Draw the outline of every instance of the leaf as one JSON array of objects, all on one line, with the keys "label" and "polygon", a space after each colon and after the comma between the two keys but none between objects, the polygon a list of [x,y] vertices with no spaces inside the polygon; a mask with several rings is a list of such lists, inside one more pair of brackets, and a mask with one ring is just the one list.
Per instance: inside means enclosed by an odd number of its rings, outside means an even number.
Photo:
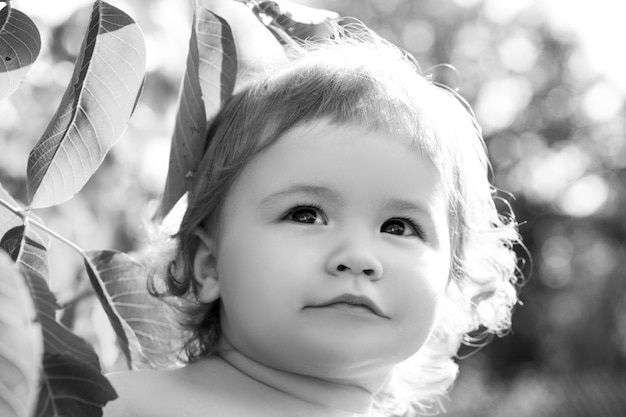
[{"label": "leaf", "polygon": [[[304,40],[317,37],[330,37],[333,33],[328,23],[340,20],[340,15],[335,12],[327,10],[313,8],[282,0],[280,1],[264,1],[254,6],[253,10],[270,28],[283,30],[289,37],[299,40]],[[285,40],[284,37],[279,37],[280,41]]]},{"label": "leaf", "polygon": [[170,154],[169,170],[158,216],[165,216],[188,189],[193,175],[197,168],[205,148],[208,120],[212,119],[232,93],[234,88],[237,69],[237,59],[233,37],[229,25],[221,18],[203,7],[198,7],[195,12],[188,53],[186,71],[183,82],[180,101]]},{"label": "leaf", "polygon": [[[47,250],[38,234],[29,228],[27,224],[12,229],[3,236],[0,245],[12,258],[16,263],[24,276],[35,306],[37,320],[41,325],[43,336],[44,356],[56,355],[71,359],[75,367],[81,369],[74,374],[81,374],[100,375],[100,378],[94,377],[94,384],[106,385],[105,379],[100,373],[100,367],[99,360],[92,346],[76,335],[56,320],[55,311],[59,308],[55,297],[48,287],[48,269]],[[55,379],[46,375],[44,370],[43,377],[44,381],[40,393],[36,416],[53,416],[66,415],[63,410],[80,407],[71,403],[85,401],[80,390],[76,391],[71,395],[64,394],[64,398],[51,396],[52,384],[62,384],[72,380],[72,374],[66,375],[64,380]]]},{"label": "leaf", "polygon": [[102,407],[108,402],[118,397],[107,378],[94,368],[85,367],[83,363],[70,355],[65,355],[46,353],[43,359],[42,386],[35,416],[40,417],[74,416],[87,417],[102,417]]},{"label": "leaf", "polygon": [[0,251],[0,415],[4,417],[29,417],[34,407],[38,392],[39,368],[41,362],[43,347],[41,328],[39,324],[35,322],[35,309],[23,277],[6,253]]},{"label": "leaf", "polygon": [[49,288],[48,283],[49,273],[47,251],[42,239],[34,230],[24,225],[20,225],[12,229],[5,234],[0,242],[0,247],[6,251],[17,264],[20,270],[24,275],[35,305],[37,319],[42,326],[44,339],[44,351],[48,353],[68,354],[73,356],[85,364],[96,369],[100,369],[99,360],[92,347],[86,342],[74,334],[56,320],[56,312],[59,308],[56,298]]},{"label": "leaf", "polygon": [[88,251],[86,265],[90,280],[117,335],[122,349],[133,369],[171,365],[177,362],[177,354],[182,346],[183,335],[168,311],[168,306],[162,301],[150,295],[147,289],[148,270],[125,253],[107,250],[105,251]]},{"label": "leaf", "polygon": [[252,11],[249,6],[240,1],[226,0],[197,0],[198,7],[207,9],[227,22],[231,29],[235,43],[237,55],[237,84],[234,90],[237,90],[242,81],[245,82],[248,74],[253,76],[259,73],[265,73],[269,70],[281,67],[286,61],[285,53],[281,45],[259,20]]},{"label": "leaf", "polygon": [[197,169],[208,143],[206,136],[210,123],[232,93],[245,78],[242,74],[254,74],[285,61],[285,55],[281,46],[245,4],[230,0],[198,0],[196,6],[185,75],[182,88],[175,130],[172,140],[169,168],[164,192],[155,219],[162,220],[185,192],[189,189],[193,175]]},{"label": "leaf", "polygon": [[0,12],[0,100],[12,94],[18,87],[32,67],[39,54],[41,46],[41,40],[39,32],[33,21],[25,14],[7,4]]},{"label": "leaf", "polygon": [[135,22],[124,12],[102,1],[98,0],[94,4],[90,22],[72,78],[59,107],[43,135],[30,153],[27,170],[28,190],[28,202],[31,207],[46,207],[66,201],[79,191],[101,164],[108,151],[123,133],[130,118],[143,82],[145,70],[145,44],[141,31]]}]

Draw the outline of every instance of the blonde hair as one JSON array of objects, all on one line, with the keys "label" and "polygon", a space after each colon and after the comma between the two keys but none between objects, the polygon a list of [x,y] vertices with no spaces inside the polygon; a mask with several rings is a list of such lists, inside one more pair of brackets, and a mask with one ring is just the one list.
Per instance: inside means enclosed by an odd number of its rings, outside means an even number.
[{"label": "blonde hair", "polygon": [[452,231],[452,261],[445,303],[434,331],[424,347],[412,357],[398,365],[387,386],[376,395],[372,412],[376,416],[430,414],[437,410],[458,372],[454,358],[461,344],[476,342],[468,336],[480,328],[485,333],[503,334],[510,327],[511,311],[517,301],[516,284],[519,274],[513,245],[520,241],[512,212],[498,213],[495,190],[489,182],[486,149],[477,123],[469,107],[457,93],[422,76],[413,61],[403,52],[368,31],[366,36],[343,36],[336,40],[310,44],[292,56],[287,66],[258,78],[232,98],[213,121],[207,137],[208,144],[188,195],[188,206],[178,231],[176,255],[165,280],[167,290],[159,295],[172,295],[187,300],[185,311],[186,325],[191,334],[185,348],[189,362],[214,353],[220,338],[219,319],[219,300],[207,306],[194,300],[197,289],[192,270],[192,258],[199,243],[194,231],[198,226],[217,233],[223,202],[231,186],[245,165],[289,130],[304,123],[323,118],[337,124],[358,123],[371,129],[381,129],[412,139],[411,146],[431,158],[440,172],[447,190]]}]

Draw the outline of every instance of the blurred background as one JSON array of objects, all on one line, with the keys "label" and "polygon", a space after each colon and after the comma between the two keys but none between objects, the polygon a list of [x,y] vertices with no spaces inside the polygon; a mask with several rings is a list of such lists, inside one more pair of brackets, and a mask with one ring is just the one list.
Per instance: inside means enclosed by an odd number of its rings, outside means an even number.
[{"label": "blurred background", "polygon": [[[626,3],[616,0],[376,0],[348,1],[300,0],[301,4],[333,10],[344,16],[354,16],[391,41],[414,53],[424,70],[439,63],[454,64],[460,75],[459,89],[475,109],[489,149],[496,186],[515,195],[511,203],[521,225],[520,230],[533,260],[523,269],[527,279],[509,336],[495,339],[481,351],[462,350],[461,374],[445,406],[450,416],[626,416],[626,278],[626,55],[624,51]],[[132,252],[146,237],[144,218],[164,185],[180,81],[184,72],[192,11],[190,1],[141,0],[109,1],[136,18],[147,38],[148,70],[145,91],[125,135],[81,193],[63,205],[38,212],[47,225],[85,249],[111,248]],[[0,182],[16,199],[24,201],[27,155],[46,127],[67,87],[89,18],[92,0],[64,0],[63,4],[46,0],[13,0],[12,5],[31,16],[40,28],[43,44],[41,56],[17,93],[0,102]],[[57,243],[50,249],[52,288],[66,308],[61,320],[96,346],[107,371],[123,368],[111,331],[82,273],[81,257]]]}]

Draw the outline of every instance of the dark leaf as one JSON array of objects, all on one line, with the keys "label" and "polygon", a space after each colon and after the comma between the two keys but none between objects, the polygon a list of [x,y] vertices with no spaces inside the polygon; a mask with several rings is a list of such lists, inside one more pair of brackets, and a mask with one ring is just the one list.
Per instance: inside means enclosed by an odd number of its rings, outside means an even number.
[{"label": "dark leaf", "polygon": [[184,77],[178,113],[171,147],[169,169],[158,215],[159,219],[165,216],[188,189],[192,177],[198,166],[206,144],[206,136],[208,121],[214,117],[226,100],[230,98],[234,89],[237,71],[237,57],[232,33],[230,27],[224,20],[200,5],[195,12],[189,47],[186,72]]},{"label": "dark leaf", "polygon": [[[48,287],[48,267],[47,250],[38,234],[29,228],[27,222],[26,226],[22,225],[9,230],[1,240],[0,245],[16,262],[20,270],[24,276],[35,306],[37,320],[41,325],[43,335],[44,355],[56,355],[72,359],[75,368],[82,367],[81,374],[100,374],[100,367],[99,360],[91,345],[74,334],[56,320],[56,312],[58,305],[55,297]],[[69,406],[66,401],[85,401],[80,390],[68,398],[51,396],[49,384],[51,379],[44,375],[44,383],[40,392],[37,415],[46,416],[56,416],[67,415],[61,412]],[[53,414],[39,412],[41,406],[46,410],[54,410]],[[96,377],[93,383],[100,383]],[[70,373],[66,378],[72,378]],[[62,404],[56,401],[62,399]]]},{"label": "dark leaf", "polygon": [[35,416],[40,417],[59,417],[63,416],[82,417],[102,417],[102,407],[108,402],[118,397],[107,379],[97,370],[86,366],[80,361],[70,355],[45,353],[43,360],[42,386]]},{"label": "dark leaf", "polygon": [[39,32],[33,21],[25,14],[7,4],[0,12],[0,100],[12,94],[19,86],[22,81],[26,76],[39,54],[41,46],[41,41]]},{"label": "dark leaf", "polygon": [[44,351],[48,353],[54,353],[71,355],[85,364],[96,369],[100,369],[99,361],[97,356],[90,345],[56,321],[56,312],[59,308],[56,298],[49,288],[48,283],[49,276],[47,250],[41,237],[32,228],[22,225],[8,231],[0,242],[1,247],[13,258],[24,275],[35,305],[37,319],[42,326],[44,338]]},{"label": "dark leaf", "polygon": [[44,207],[58,204],[69,199],[80,190],[101,164],[108,151],[121,136],[132,113],[144,78],[146,56],[143,35],[135,22],[122,11],[102,1],[95,1],[88,30],[81,49],[72,78],[59,107],[43,135],[30,153],[27,172],[29,203],[31,207]]},{"label": "dark leaf", "polygon": [[148,293],[147,286],[148,269],[126,254],[113,251],[88,251],[86,265],[91,282],[116,333],[123,351],[133,369],[151,367],[172,365],[176,362],[183,338],[182,334],[172,317],[166,304]]},{"label": "dark leaf", "polygon": [[35,405],[38,391],[39,371],[42,356],[43,346],[41,327],[35,320],[36,316],[33,302],[23,277],[9,257],[4,252],[0,251],[0,417],[30,417]]},{"label": "dark leaf", "polygon": [[170,162],[165,189],[155,219],[163,219],[180,198],[187,191],[207,144],[206,135],[211,121],[235,89],[245,82],[245,77],[270,68],[279,66],[285,59],[285,54],[281,46],[272,35],[245,4],[230,0],[199,0],[197,3],[188,58],[187,65],[170,156]]}]

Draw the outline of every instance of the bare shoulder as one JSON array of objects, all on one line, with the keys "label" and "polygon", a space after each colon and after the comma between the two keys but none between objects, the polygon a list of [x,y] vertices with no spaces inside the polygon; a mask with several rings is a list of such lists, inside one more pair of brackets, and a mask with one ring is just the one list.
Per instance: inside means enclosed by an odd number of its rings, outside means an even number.
[{"label": "bare shoulder", "polygon": [[232,395],[227,388],[229,384],[224,384],[224,370],[217,360],[205,360],[202,365],[192,364],[182,368],[166,370],[150,370],[117,372],[106,375],[118,394],[118,398],[108,403],[104,409],[103,417],[166,417],[187,416],[191,417],[222,416],[233,416],[229,404],[228,397]]},{"label": "bare shoulder", "polygon": [[176,384],[177,372],[173,370],[147,370],[143,371],[127,371],[113,373],[106,375],[118,394],[118,398],[108,403],[104,409],[104,417],[141,417],[145,416],[156,417],[167,417],[179,415],[179,411],[176,407],[177,400],[183,394],[182,387]]}]

